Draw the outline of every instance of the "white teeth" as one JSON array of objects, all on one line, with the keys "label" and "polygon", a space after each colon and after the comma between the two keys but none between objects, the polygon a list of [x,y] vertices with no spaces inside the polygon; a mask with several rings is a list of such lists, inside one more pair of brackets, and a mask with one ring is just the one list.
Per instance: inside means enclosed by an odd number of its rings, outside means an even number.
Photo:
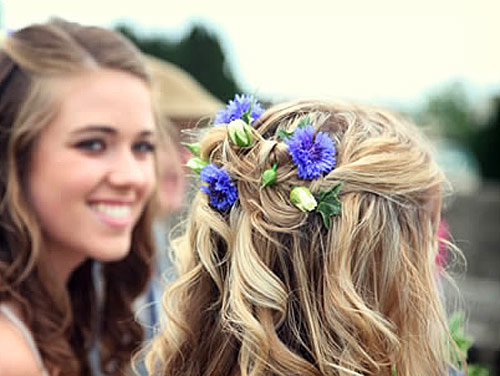
[{"label": "white teeth", "polygon": [[128,217],[131,215],[131,207],[128,205],[111,205],[105,204],[99,203],[101,204],[95,204],[90,206],[95,210],[95,211],[103,213],[107,215],[108,216],[119,219],[119,218],[123,218]]}]

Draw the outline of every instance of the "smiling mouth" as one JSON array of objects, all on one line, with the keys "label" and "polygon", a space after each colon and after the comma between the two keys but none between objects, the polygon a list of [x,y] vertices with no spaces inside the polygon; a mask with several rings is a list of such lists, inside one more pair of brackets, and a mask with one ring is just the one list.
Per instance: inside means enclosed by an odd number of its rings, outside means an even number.
[{"label": "smiling mouth", "polygon": [[132,210],[130,205],[118,204],[107,204],[100,203],[96,204],[91,204],[90,206],[92,210],[96,213],[98,217],[101,221],[113,226],[122,227],[127,225],[131,223],[132,219]]}]

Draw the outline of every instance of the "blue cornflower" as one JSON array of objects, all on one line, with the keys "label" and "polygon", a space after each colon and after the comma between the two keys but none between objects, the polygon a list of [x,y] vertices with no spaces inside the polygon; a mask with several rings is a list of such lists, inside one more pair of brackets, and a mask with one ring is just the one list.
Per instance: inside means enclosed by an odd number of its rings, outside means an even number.
[{"label": "blue cornflower", "polygon": [[200,171],[200,179],[209,185],[201,185],[201,191],[209,195],[210,203],[213,207],[222,212],[228,211],[238,198],[238,194],[236,186],[227,173],[223,168],[219,168],[214,164],[209,164]]},{"label": "blue cornflower", "polygon": [[316,179],[328,173],[334,169],[336,165],[336,149],[334,140],[325,132],[319,132],[314,136],[315,128],[311,125],[307,125],[296,129],[291,137],[286,140],[290,154],[294,163],[298,168],[298,178],[305,180],[311,180]]},{"label": "blue cornflower", "polygon": [[238,119],[242,119],[246,121],[243,117],[247,111],[251,108],[251,112],[250,114],[251,120],[246,122],[250,125],[252,123],[260,117],[264,111],[261,105],[253,96],[245,94],[241,95],[235,94],[234,100],[230,100],[228,105],[223,109],[216,114],[214,121],[214,125],[221,124],[228,124],[232,121]]}]

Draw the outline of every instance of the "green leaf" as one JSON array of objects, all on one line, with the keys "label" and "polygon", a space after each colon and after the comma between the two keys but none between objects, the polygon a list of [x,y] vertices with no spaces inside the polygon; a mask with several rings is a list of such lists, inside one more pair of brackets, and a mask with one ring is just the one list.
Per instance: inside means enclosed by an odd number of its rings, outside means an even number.
[{"label": "green leaf", "polygon": [[311,124],[310,118],[309,115],[307,115],[300,121],[297,127],[300,128],[302,128],[306,126]]},{"label": "green leaf", "polygon": [[489,371],[486,367],[479,365],[469,365],[468,368],[468,376],[490,376],[490,372]]},{"label": "green leaf", "polygon": [[465,317],[464,312],[458,311],[459,312],[454,312],[451,316],[449,320],[449,330],[452,335],[459,333],[463,333],[464,331],[464,325]]},{"label": "green leaf", "polygon": [[[473,338],[465,334],[465,314],[460,311],[454,313],[449,320],[449,331],[452,338],[448,343],[451,359],[452,363],[456,365],[460,368],[461,361],[466,358],[469,349],[473,343]],[[452,340],[455,344],[450,343]]]},{"label": "green leaf", "polygon": [[[277,132],[277,136],[281,138],[283,140],[285,140],[293,136],[294,132],[289,132],[282,129],[278,129]],[[307,116],[301,119],[297,127],[298,128],[302,128],[310,124],[310,119],[308,114]]]},{"label": "green leaf", "polygon": [[[459,370],[462,368],[460,364],[461,360],[466,358],[468,352],[474,341],[472,337],[465,334],[465,312],[459,311],[452,314],[449,320],[449,328],[450,334],[458,349],[450,345],[451,356],[452,362],[456,364]],[[476,364],[469,364],[467,368],[467,376],[490,376],[489,368]]]},{"label": "green leaf", "polygon": [[245,123],[249,125],[251,124],[253,120],[251,116],[251,113],[252,112],[248,111],[244,113],[243,114],[241,118]]},{"label": "green leaf", "polygon": [[274,163],[273,167],[264,171],[262,175],[262,184],[261,188],[264,188],[275,182],[276,182],[277,176],[277,163]]},{"label": "green leaf", "polygon": [[285,140],[291,137],[292,137],[294,132],[288,132],[282,129],[279,129],[277,132],[278,137],[279,137],[283,140]]},{"label": "green leaf", "polygon": [[456,312],[450,317],[449,324],[449,329],[451,336],[453,340],[457,345],[459,349],[463,354],[467,354],[467,352],[474,342],[473,338],[465,334],[465,314],[462,312]]},{"label": "green leaf", "polygon": [[251,98],[251,102],[249,108],[246,112],[242,114],[241,119],[242,120],[249,125],[251,125],[254,120],[256,120],[251,117],[252,110],[256,100],[255,96],[252,95]]},{"label": "green leaf", "polygon": [[200,157],[200,144],[199,142],[195,143],[191,143],[181,142],[181,144],[187,148],[194,156],[199,157]]},{"label": "green leaf", "polygon": [[316,211],[321,214],[324,226],[329,230],[331,223],[330,218],[335,215],[340,215],[342,206],[341,201],[337,198],[342,186],[342,183],[339,183],[330,190],[325,192],[326,191],[320,192],[319,202]]}]

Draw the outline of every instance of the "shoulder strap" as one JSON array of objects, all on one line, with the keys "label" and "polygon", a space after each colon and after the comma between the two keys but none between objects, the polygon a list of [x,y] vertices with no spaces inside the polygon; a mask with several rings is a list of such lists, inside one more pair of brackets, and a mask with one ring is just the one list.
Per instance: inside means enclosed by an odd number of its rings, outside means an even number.
[{"label": "shoulder strap", "polygon": [[41,370],[43,376],[50,376],[44,366],[41,356],[34,340],[31,333],[23,321],[19,319],[15,313],[5,304],[0,304],[0,312],[4,314],[7,319],[12,323],[21,334],[29,346]]}]

